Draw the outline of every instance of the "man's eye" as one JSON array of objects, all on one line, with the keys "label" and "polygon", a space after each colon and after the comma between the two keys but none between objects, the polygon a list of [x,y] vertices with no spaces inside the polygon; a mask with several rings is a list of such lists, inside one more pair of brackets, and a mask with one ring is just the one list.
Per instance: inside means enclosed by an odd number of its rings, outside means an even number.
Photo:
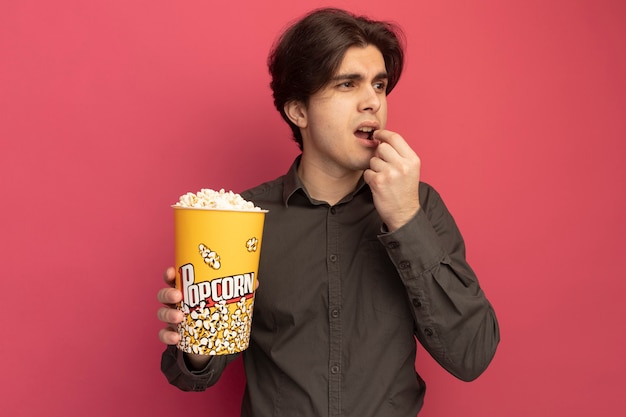
[{"label": "man's eye", "polygon": [[353,86],[355,84],[351,81],[347,81],[339,84],[339,87],[344,88],[349,88]]},{"label": "man's eye", "polygon": [[374,84],[374,88],[375,88],[382,91],[386,90],[386,83],[384,82],[378,82]]}]

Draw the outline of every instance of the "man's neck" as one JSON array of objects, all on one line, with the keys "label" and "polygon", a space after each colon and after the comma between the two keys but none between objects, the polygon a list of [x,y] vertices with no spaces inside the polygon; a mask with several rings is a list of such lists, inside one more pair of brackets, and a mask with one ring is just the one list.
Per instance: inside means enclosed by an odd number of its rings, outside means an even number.
[{"label": "man's neck", "polygon": [[298,174],[310,197],[316,200],[327,202],[330,206],[334,205],[354,190],[362,174],[362,171],[350,171],[338,172],[338,170],[330,170],[322,164],[315,163],[306,159],[303,154],[298,169]]}]

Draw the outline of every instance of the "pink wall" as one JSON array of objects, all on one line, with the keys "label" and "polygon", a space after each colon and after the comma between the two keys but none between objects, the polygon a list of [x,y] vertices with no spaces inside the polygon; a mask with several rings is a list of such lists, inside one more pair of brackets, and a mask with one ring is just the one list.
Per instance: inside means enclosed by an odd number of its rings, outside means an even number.
[{"label": "pink wall", "polygon": [[[0,180],[2,203],[0,254],[3,266],[0,415],[57,417],[149,415],[164,416],[206,408],[205,415],[237,416],[243,381],[240,362],[231,367],[216,387],[205,393],[182,393],[169,386],[160,373],[156,291],[161,287],[162,271],[172,263],[172,203],[181,193],[205,187],[240,190],[284,173],[297,151],[270,100],[265,55],[279,29],[306,10],[331,2],[273,0],[271,9],[262,1],[24,0],[3,3],[0,18]],[[362,1],[354,10],[400,23],[408,33],[408,66],[398,88],[390,97],[390,128],[401,132],[423,159],[423,179],[439,188],[467,238],[470,258],[499,316],[503,340],[491,368],[478,380],[469,384],[454,380],[422,352],[416,364],[429,385],[424,417],[616,416],[625,410],[624,380],[626,261],[626,166],[626,3],[619,0]],[[349,1],[333,1],[334,5],[348,7]]]}]

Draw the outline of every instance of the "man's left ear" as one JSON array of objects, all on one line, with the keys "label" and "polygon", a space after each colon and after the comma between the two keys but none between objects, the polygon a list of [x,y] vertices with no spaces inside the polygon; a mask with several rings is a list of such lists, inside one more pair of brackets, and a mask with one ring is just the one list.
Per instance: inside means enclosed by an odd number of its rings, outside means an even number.
[{"label": "man's left ear", "polygon": [[285,113],[290,120],[297,126],[302,129],[307,127],[307,113],[305,105],[300,101],[293,100],[288,102],[284,105],[284,109]]}]

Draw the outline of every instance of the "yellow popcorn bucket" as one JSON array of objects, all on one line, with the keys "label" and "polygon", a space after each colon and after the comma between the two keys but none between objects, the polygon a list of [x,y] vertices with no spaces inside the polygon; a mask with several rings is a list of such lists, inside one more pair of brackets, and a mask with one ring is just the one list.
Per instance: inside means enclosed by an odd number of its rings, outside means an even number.
[{"label": "yellow popcorn bucket", "polygon": [[207,355],[219,355],[236,353],[245,350],[249,344],[255,290],[266,210],[251,211],[192,208],[174,206],[176,287],[182,291],[183,298],[178,307],[186,316],[178,328],[181,339],[178,346],[183,352]]}]

